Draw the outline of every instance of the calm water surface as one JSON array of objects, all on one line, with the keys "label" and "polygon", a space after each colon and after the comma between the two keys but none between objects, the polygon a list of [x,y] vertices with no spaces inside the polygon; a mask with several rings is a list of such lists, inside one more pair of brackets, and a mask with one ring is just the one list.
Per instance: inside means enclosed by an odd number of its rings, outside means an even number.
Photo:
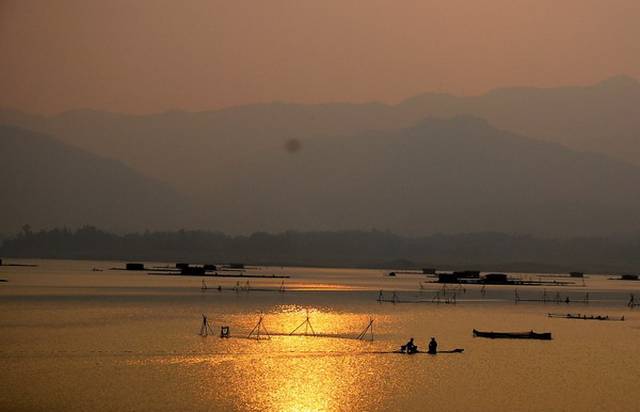
[{"label": "calm water surface", "polygon": [[[489,286],[483,296],[478,285],[444,290],[422,275],[402,274],[390,279],[386,271],[341,269],[261,268],[250,273],[291,274],[280,294],[281,279],[249,279],[249,290],[234,291],[237,279],[207,278],[207,291],[201,291],[201,277],[150,276],[143,272],[108,271],[95,272],[91,269],[123,266],[122,262],[32,261],[38,268],[0,266],[0,277],[10,281],[0,284],[0,358],[1,410],[266,410],[289,411],[318,410],[640,410],[640,310],[626,308],[630,292],[640,296],[640,283],[607,280],[606,276],[592,276],[565,287],[518,287],[521,298],[569,296],[572,304],[513,302],[514,287]],[[471,330],[552,331],[553,341],[473,339]],[[441,349],[465,348],[464,354],[417,355],[411,356],[390,353],[412,336],[422,348],[431,336],[437,337]],[[547,312],[625,315],[625,322],[604,322],[547,318]],[[401,300],[432,300],[438,293],[442,300],[456,293],[456,304],[408,303],[378,303],[377,298],[381,288],[389,299],[394,291]],[[199,337],[202,313],[207,314],[216,334],[221,325],[229,325],[232,338]],[[272,339],[264,340],[246,338],[261,316]],[[307,314],[314,331],[321,337],[287,335],[304,321]],[[374,341],[353,340],[367,325],[373,319]],[[589,305],[581,302],[589,292]],[[567,277],[550,277],[557,280],[570,281]],[[520,275],[535,280],[539,275]],[[244,279],[239,286],[246,290]]]}]

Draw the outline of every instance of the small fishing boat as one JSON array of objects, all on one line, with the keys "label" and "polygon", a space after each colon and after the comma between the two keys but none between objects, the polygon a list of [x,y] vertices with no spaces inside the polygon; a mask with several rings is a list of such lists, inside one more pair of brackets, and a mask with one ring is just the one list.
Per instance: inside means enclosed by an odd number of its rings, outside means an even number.
[{"label": "small fishing boat", "polygon": [[614,321],[623,321],[625,320],[624,316],[618,317],[610,317],[607,315],[597,315],[575,314],[570,313],[566,314],[562,314],[548,313],[548,317],[555,318],[575,319],[586,320]]},{"label": "small fishing boat", "polygon": [[533,331],[523,332],[492,332],[479,331],[473,328],[473,337],[481,337],[495,339],[528,339],[551,340],[552,338],[550,332],[537,333]]},{"label": "small fishing boat", "polygon": [[428,354],[432,355],[441,354],[462,353],[464,352],[464,349],[460,348],[455,348],[457,349],[447,350],[440,350],[435,353],[432,353],[428,351],[420,351],[410,352],[398,350],[397,351],[389,352],[390,353],[395,353],[408,355],[421,354]]}]

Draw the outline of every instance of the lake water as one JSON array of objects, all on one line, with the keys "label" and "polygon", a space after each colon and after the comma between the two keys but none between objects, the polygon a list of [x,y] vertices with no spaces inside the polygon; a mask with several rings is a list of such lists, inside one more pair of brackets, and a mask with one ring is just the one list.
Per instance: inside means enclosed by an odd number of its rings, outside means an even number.
[{"label": "lake water", "polygon": [[[259,268],[247,273],[288,274],[281,293],[282,279],[249,279],[249,291],[244,279],[206,278],[207,290],[201,291],[201,277],[151,276],[145,272],[109,271],[124,263],[50,260],[10,261],[17,263],[36,263],[37,267],[0,266],[0,299],[0,410],[265,410],[288,411],[321,410],[609,410],[640,411],[640,310],[626,307],[631,292],[640,298],[640,282],[616,281],[592,274],[583,280],[535,275],[518,275],[527,279],[551,279],[576,282],[568,286],[518,286],[518,293],[522,299],[547,297],[550,302],[514,302],[514,286],[488,286],[482,294],[480,285],[443,288],[423,275],[400,274],[394,278],[379,270],[287,268]],[[472,329],[503,331],[552,331],[554,340],[493,340],[472,337]],[[436,336],[440,349],[464,348],[464,354],[410,355],[390,353],[412,336],[423,350],[431,336]],[[548,312],[599,314],[626,317],[624,322],[557,319],[547,317]],[[307,317],[317,336],[288,336]],[[271,339],[246,338],[261,317]],[[429,303],[381,303],[376,300],[380,289],[389,300],[394,290],[399,301],[423,300]],[[203,314],[207,314],[216,336],[199,337]],[[373,340],[353,340],[367,325],[373,318]],[[230,326],[231,339],[217,338],[221,325]],[[451,301],[455,292],[456,304],[430,303],[437,296]],[[570,298],[571,304],[553,302],[556,297]]]}]

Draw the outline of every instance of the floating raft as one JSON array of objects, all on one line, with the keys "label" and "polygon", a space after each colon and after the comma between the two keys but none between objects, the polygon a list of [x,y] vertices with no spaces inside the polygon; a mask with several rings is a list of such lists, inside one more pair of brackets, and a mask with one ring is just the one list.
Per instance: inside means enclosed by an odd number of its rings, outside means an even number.
[{"label": "floating raft", "polygon": [[553,339],[550,332],[537,333],[533,331],[525,332],[492,332],[479,331],[473,328],[473,337],[479,337],[495,339],[528,339],[549,340]]},{"label": "floating raft", "polygon": [[457,302],[452,299],[430,300],[403,300],[399,299],[395,300],[391,299],[377,299],[378,302],[394,303],[403,304],[407,303],[414,304],[456,304]]},{"label": "floating raft", "polygon": [[572,314],[560,314],[548,313],[548,317],[555,318],[575,319],[582,320],[587,320],[610,321],[623,321],[625,320],[624,316],[618,317],[610,317],[607,315],[601,316],[603,315],[594,315]]},{"label": "floating raft", "polygon": [[38,265],[34,264],[26,264],[8,263],[4,263],[0,266],[15,267],[38,267]]},{"label": "floating raft", "polygon": [[274,274],[270,275],[264,274],[252,274],[240,273],[230,274],[226,273],[224,274],[220,273],[190,274],[183,274],[179,272],[148,272],[147,275],[166,276],[185,276],[208,277],[238,278],[265,278],[269,279],[280,278],[278,279],[290,278],[290,275],[278,275]]}]

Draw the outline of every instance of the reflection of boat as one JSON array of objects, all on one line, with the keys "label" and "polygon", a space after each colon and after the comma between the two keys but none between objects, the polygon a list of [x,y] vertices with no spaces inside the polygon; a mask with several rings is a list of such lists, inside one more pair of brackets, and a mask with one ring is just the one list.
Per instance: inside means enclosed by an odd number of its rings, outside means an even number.
[{"label": "reflection of boat", "polygon": [[614,318],[607,315],[592,315],[570,314],[572,313],[564,314],[560,314],[548,313],[548,317],[557,318],[573,319],[590,320],[614,321],[624,321],[624,316]]},{"label": "reflection of boat", "polygon": [[533,331],[525,332],[489,332],[479,331],[473,328],[473,337],[481,337],[495,339],[530,339],[551,340],[551,332],[537,333]]}]

